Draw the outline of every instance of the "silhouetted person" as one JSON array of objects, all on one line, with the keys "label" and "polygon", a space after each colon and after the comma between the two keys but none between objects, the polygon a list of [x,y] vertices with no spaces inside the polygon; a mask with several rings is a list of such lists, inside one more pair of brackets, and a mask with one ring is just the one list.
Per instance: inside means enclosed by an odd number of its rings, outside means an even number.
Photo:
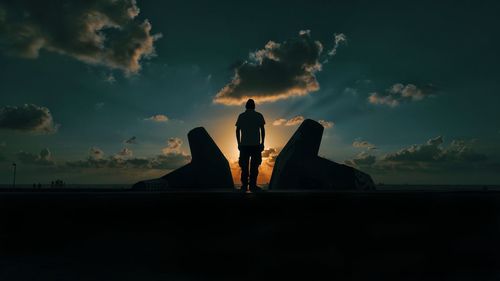
[{"label": "silhouetted person", "polygon": [[263,115],[260,113],[255,111],[255,103],[253,99],[249,99],[246,104],[246,111],[240,114],[236,123],[236,135],[238,146],[240,153],[239,160],[239,164],[241,168],[241,175],[242,191],[246,191],[249,186],[252,191],[258,190],[257,184],[258,168],[262,161],[262,157],[261,154],[264,148],[265,132],[265,121]]}]

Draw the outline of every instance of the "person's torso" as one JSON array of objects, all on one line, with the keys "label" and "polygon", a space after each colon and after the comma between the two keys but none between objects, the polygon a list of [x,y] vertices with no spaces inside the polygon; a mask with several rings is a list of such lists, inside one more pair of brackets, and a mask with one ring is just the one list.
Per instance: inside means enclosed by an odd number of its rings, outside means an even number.
[{"label": "person's torso", "polygon": [[263,124],[263,118],[261,114],[253,110],[248,110],[239,115],[239,120],[238,124],[241,130],[241,145],[249,146],[252,145],[260,145],[260,128]]}]

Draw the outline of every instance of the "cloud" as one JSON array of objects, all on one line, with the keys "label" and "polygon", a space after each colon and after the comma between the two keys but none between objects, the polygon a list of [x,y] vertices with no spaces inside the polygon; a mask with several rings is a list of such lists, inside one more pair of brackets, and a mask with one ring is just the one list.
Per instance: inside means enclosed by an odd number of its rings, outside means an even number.
[{"label": "cloud", "polygon": [[160,122],[165,122],[169,121],[169,118],[165,115],[161,114],[157,114],[150,117],[143,119],[147,121]]},{"label": "cloud", "polygon": [[114,73],[111,73],[107,74],[104,78],[104,82],[111,84],[114,84],[116,81],[116,79],[114,75],[112,74]]},{"label": "cloud", "polygon": [[326,129],[332,128],[334,126],[334,122],[330,121],[322,120],[318,120],[318,124],[319,123]]},{"label": "cloud", "polygon": [[376,92],[374,92],[369,95],[368,99],[369,103],[377,105],[386,105],[390,107],[395,107],[399,106],[400,102],[396,97],[389,95],[385,96],[381,95]]},{"label": "cloud", "polygon": [[103,159],[104,157],[104,151],[99,148],[95,147],[91,147],[89,150],[89,157],[96,160]]},{"label": "cloud", "polygon": [[399,83],[393,85],[387,90],[383,93],[374,92],[369,95],[368,99],[369,103],[377,105],[385,105],[391,107],[396,107],[403,103],[411,102],[420,101],[427,97],[432,96],[433,91],[435,90],[433,86],[426,86],[423,88],[419,88],[415,85],[411,84],[404,85]]},{"label": "cloud", "polygon": [[441,147],[444,142],[443,137],[439,136],[428,140],[425,144],[415,145],[405,148],[393,153],[386,154],[383,158],[384,161],[399,163],[412,162],[424,162],[428,163],[435,162],[475,162],[487,160],[487,156],[483,154],[475,152],[472,146],[475,141],[454,140],[446,147]]},{"label": "cloud", "polygon": [[[291,97],[302,96],[317,91],[320,87],[315,75],[317,72],[321,71],[323,62],[323,46],[321,42],[312,39],[309,30],[299,32],[298,36],[280,43],[269,41],[264,48],[251,53],[246,61],[239,63],[235,68],[233,79],[217,93],[213,101],[220,104],[229,105],[240,105],[252,97],[257,103],[270,102]],[[345,35],[336,35],[336,41],[339,45],[345,39]],[[332,55],[336,53],[336,48],[334,48]]]},{"label": "cloud", "polygon": [[55,161],[52,158],[51,152],[48,148],[44,148],[37,154],[21,151],[16,154],[17,159],[23,164],[34,165],[47,166],[51,166],[55,165]]},{"label": "cloud", "polygon": [[274,125],[272,126],[279,126],[284,125],[287,121],[287,119],[281,118],[274,120],[272,124]]},{"label": "cloud", "polygon": [[[298,115],[290,119],[280,118],[273,121],[273,126],[294,126],[299,125],[305,120],[305,116]],[[328,129],[333,127],[335,122],[323,120],[319,120],[318,123],[320,123],[324,128]]]},{"label": "cloud", "polygon": [[169,138],[167,141],[167,147],[163,148],[162,150],[163,154],[167,155],[170,154],[177,154],[182,153],[181,151],[181,147],[183,143],[181,139],[176,137],[172,138]]},{"label": "cloud", "polygon": [[439,161],[442,157],[444,150],[440,146],[444,141],[442,136],[439,136],[428,140],[425,144],[415,145],[410,146],[402,149],[396,152],[386,154],[383,158],[384,161],[401,162],[430,162]]},{"label": "cloud", "polygon": [[[347,42],[347,38],[345,34],[341,33],[337,34],[336,32],[334,35],[334,47],[328,52],[328,56],[335,56],[337,52],[338,47],[342,44]],[[327,62],[326,60],[325,62]]]},{"label": "cloud", "polygon": [[277,157],[278,156],[281,149],[277,148],[269,148],[262,151],[262,154],[263,162],[270,167],[274,167],[274,164]]},{"label": "cloud", "polygon": [[99,102],[95,104],[94,107],[95,110],[98,111],[102,110],[104,108],[105,104],[104,102]]},{"label": "cloud", "polygon": [[105,157],[103,151],[92,147],[89,151],[89,155],[86,160],[68,161],[64,164],[67,168],[96,169],[160,169],[172,170],[180,167],[186,164],[191,160],[190,156],[181,152],[172,152],[144,158],[132,157],[133,153],[130,149],[125,148],[113,156]]},{"label": "cloud", "polygon": [[131,149],[127,148],[123,148],[122,150],[118,152],[116,156],[119,157],[129,157],[133,156],[133,151]]},{"label": "cloud", "polygon": [[368,152],[360,152],[355,158],[348,160],[345,161],[345,164],[355,167],[359,167],[362,168],[372,166],[376,161],[376,157],[367,153]]},{"label": "cloud", "polygon": [[55,125],[50,111],[48,108],[31,104],[26,104],[21,106],[10,106],[0,107],[0,129],[10,129],[25,132],[40,133],[45,134],[54,133],[58,130],[58,125]]},{"label": "cloud", "polygon": [[283,126],[281,125],[288,126],[293,126],[301,124],[305,119],[303,116],[298,115],[290,119],[285,119],[283,118],[277,119],[271,123],[275,126]]},{"label": "cloud", "polygon": [[[259,174],[258,178],[259,184],[264,184],[269,183],[277,156],[278,156],[281,149],[279,148],[266,148],[262,153],[262,163],[259,168]],[[235,183],[240,183],[241,168],[240,167],[238,161],[232,161],[229,163],[233,179]]]},{"label": "cloud", "polygon": [[476,152],[473,147],[475,141],[456,140],[452,140],[448,146],[444,145],[444,138],[441,136],[437,136],[422,144],[416,144],[401,149],[395,152],[391,152],[384,154],[378,158],[363,151],[353,159],[345,161],[348,165],[364,168],[370,168],[382,170],[410,170],[431,171],[442,170],[477,167],[478,163],[486,167],[490,164],[487,163],[488,158],[485,154]]},{"label": "cloud", "polygon": [[37,58],[42,50],[69,56],[85,63],[93,65],[102,65],[112,69],[119,69],[127,74],[136,73],[141,69],[141,60],[155,56],[154,42],[161,37],[161,34],[151,34],[151,25],[147,19],[142,22],[136,19],[140,12],[135,0],[100,0],[88,1],[84,0],[64,1],[52,1],[48,3],[43,1],[36,1],[21,0],[17,1],[8,1],[0,7],[0,33],[1,47],[6,54],[32,59]]},{"label": "cloud", "polygon": [[132,136],[132,137],[124,141],[125,144],[137,144],[137,138],[134,136]]},{"label": "cloud", "polygon": [[371,150],[376,149],[376,146],[373,144],[365,140],[358,139],[354,141],[353,140],[352,146],[356,148],[361,148]]}]

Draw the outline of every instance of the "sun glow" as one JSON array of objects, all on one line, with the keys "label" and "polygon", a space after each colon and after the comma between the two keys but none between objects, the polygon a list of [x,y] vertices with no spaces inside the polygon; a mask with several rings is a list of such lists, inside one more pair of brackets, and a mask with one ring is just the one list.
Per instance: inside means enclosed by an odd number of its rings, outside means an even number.
[{"label": "sun glow", "polygon": [[[236,185],[240,184],[240,168],[238,163],[239,153],[236,138],[236,129],[235,125],[236,115],[229,118],[227,117],[222,120],[217,121],[218,126],[211,133],[215,141],[229,162],[233,178]],[[268,122],[266,127],[265,149],[274,148],[280,148],[284,146],[290,135],[285,134],[283,130],[273,126]],[[258,184],[265,184],[269,183],[274,163],[270,162],[268,158],[263,157],[262,163],[259,169]],[[265,117],[267,115],[263,113]]]}]

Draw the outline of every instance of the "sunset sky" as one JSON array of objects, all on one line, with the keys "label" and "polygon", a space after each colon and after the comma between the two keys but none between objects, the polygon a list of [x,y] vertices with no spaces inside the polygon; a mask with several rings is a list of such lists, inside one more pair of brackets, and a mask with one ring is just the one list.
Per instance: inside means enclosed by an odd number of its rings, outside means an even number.
[{"label": "sunset sky", "polygon": [[336,1],[172,1],[132,0],[52,1],[0,0],[0,183],[11,183],[13,162],[18,163],[18,183],[46,182],[59,178],[69,183],[130,183],[162,175],[190,161],[187,131],[198,126],[204,126],[232,164],[237,160],[238,153],[234,134],[236,117],[245,109],[242,103],[252,96],[257,102],[257,109],[266,119],[267,136],[261,183],[267,182],[275,157],[305,117],[319,121],[325,126],[320,155],[337,162],[351,165],[370,174],[376,183],[399,184],[500,184],[500,72],[499,3],[495,1]]}]

